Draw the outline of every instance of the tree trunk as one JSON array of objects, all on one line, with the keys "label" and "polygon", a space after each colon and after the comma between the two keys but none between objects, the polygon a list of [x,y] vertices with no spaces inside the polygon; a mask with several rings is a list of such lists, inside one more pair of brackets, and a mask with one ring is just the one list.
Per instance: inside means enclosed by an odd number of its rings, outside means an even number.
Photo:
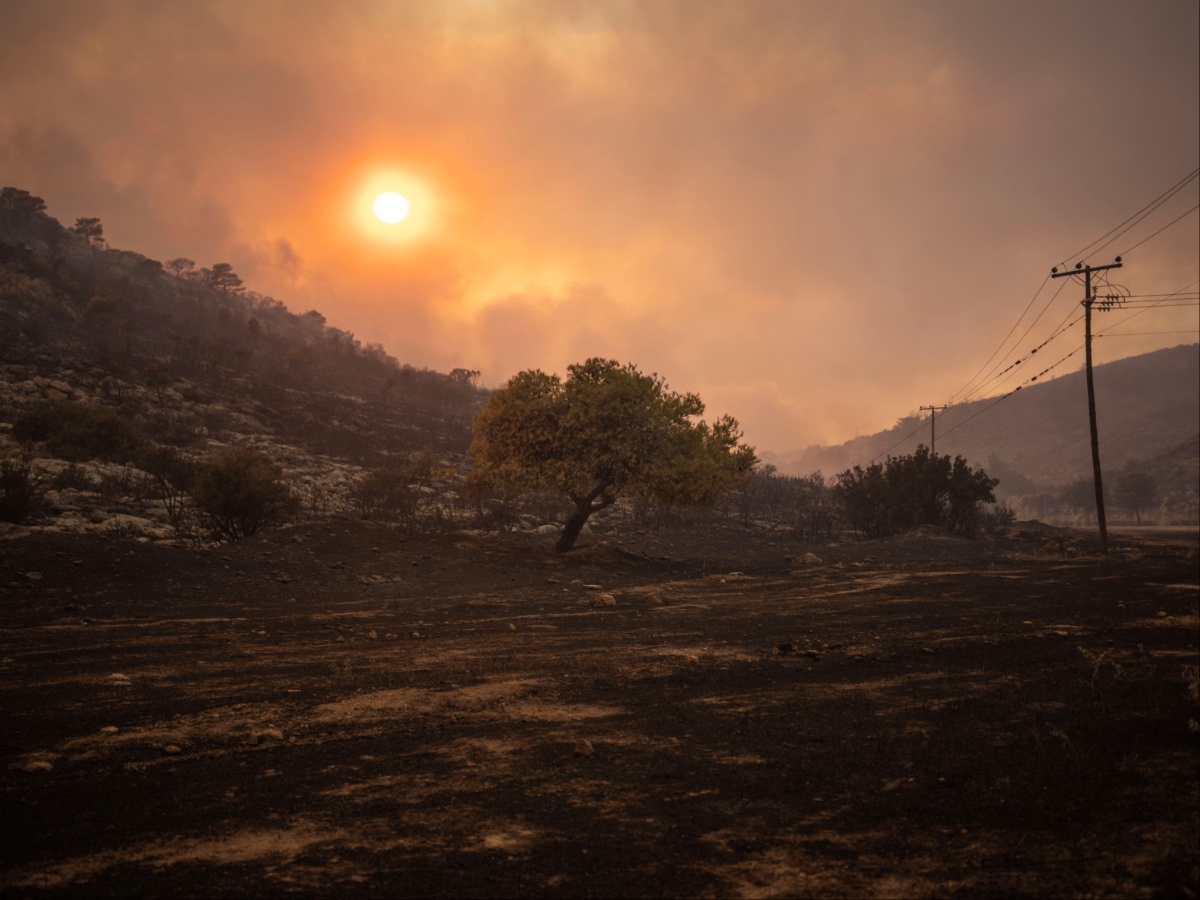
[{"label": "tree trunk", "polygon": [[561,535],[555,546],[555,553],[563,553],[572,549],[583,527],[591,513],[592,509],[590,503],[585,506],[577,506],[575,513],[567,522]]}]

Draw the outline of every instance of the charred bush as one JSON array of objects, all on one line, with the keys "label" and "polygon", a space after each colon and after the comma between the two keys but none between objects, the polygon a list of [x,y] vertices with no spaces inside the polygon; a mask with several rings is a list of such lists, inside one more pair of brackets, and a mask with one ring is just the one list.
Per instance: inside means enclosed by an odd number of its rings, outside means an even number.
[{"label": "charred bush", "polygon": [[269,525],[281,523],[297,511],[297,502],[282,479],[280,469],[269,457],[248,448],[231,448],[201,463],[192,490],[192,499],[217,536],[231,541],[251,536]]},{"label": "charred bush", "polygon": [[42,512],[44,500],[44,491],[27,461],[10,459],[0,460],[0,521],[20,524],[35,518]]},{"label": "charred bush", "polygon": [[107,407],[70,402],[42,404],[14,421],[12,433],[15,439],[25,444],[41,443],[49,455],[73,461],[85,461],[95,459],[121,463],[129,461],[147,441],[146,437],[134,424],[114,410]]}]

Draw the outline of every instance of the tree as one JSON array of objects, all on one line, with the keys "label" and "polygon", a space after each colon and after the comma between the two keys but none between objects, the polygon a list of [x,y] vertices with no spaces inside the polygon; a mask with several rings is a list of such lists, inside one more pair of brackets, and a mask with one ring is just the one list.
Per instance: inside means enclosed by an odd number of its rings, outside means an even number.
[{"label": "tree", "polygon": [[456,368],[451,370],[448,377],[453,381],[473,387],[476,387],[481,373],[477,370],[462,368]]},{"label": "tree", "polygon": [[192,491],[196,505],[207,517],[215,532],[229,540],[237,540],[257,533],[267,525],[282,521],[296,510],[297,505],[286,484],[282,481],[280,468],[269,458],[249,448],[231,448],[201,464]]},{"label": "tree", "polygon": [[981,469],[972,469],[963,457],[935,456],[922,444],[914,454],[901,457],[888,457],[884,464],[875,463],[865,468],[856,466],[839,474],[836,480],[836,490],[843,502],[849,520],[856,530],[868,537],[886,536],[923,524],[942,526],[955,533],[968,534],[976,528],[981,503],[995,503],[994,488],[998,482]]},{"label": "tree", "polygon": [[567,496],[574,508],[557,543],[556,553],[571,550],[589,516],[613,504],[621,494],[633,492],[672,502],[710,504],[748,472],[756,461],[753,449],[740,443],[741,433],[735,420],[725,416],[711,425],[691,421],[705,410],[698,395],[671,392],[661,377],[641,374],[634,366],[596,358],[569,367],[567,380],[535,370],[520,372],[491,397],[485,410],[473,421],[474,440],[469,450],[474,484],[512,495],[549,489]]},{"label": "tree", "polygon": [[43,199],[35,196],[26,191],[12,187],[6,187],[0,190],[0,210],[10,214],[19,221],[29,221],[36,215],[42,213],[46,210],[46,205]]},{"label": "tree", "polygon": [[1158,488],[1155,479],[1147,473],[1135,471],[1126,471],[1118,477],[1114,490],[1116,503],[1120,507],[1134,512],[1137,523],[1141,525],[1141,511],[1151,507],[1158,498]]},{"label": "tree", "polygon": [[244,290],[242,279],[234,273],[230,263],[216,263],[207,274],[207,283],[214,289],[224,294],[239,293]]},{"label": "tree", "polygon": [[[1089,521],[1094,516],[1096,511],[1095,489],[1094,478],[1086,477],[1072,482],[1060,491],[1059,498],[1060,502],[1083,513],[1085,521]],[[1105,501],[1108,502],[1108,488],[1105,484]]]},{"label": "tree", "polygon": [[165,265],[168,270],[178,277],[182,278],[187,277],[194,271],[196,265],[195,261],[184,257],[169,259]]},{"label": "tree", "polygon": [[104,246],[105,242],[101,220],[94,217],[81,217],[76,219],[75,224],[71,230],[85,238],[89,245]]},{"label": "tree", "polygon": [[32,195],[28,192],[14,187],[5,187],[0,190],[0,233],[25,237],[37,236],[52,244],[56,242],[56,232],[61,233],[62,229],[59,224],[45,215],[46,205],[43,199]]}]

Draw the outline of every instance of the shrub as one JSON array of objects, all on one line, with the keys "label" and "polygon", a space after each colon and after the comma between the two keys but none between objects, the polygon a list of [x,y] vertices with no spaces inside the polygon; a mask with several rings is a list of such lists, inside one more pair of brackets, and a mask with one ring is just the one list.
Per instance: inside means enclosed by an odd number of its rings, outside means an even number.
[{"label": "shrub", "polygon": [[350,495],[357,511],[362,518],[383,520],[393,522],[408,530],[415,530],[422,512],[423,489],[429,489],[436,471],[437,460],[431,453],[423,452],[402,460],[392,457],[382,457],[352,486]]},{"label": "shrub", "polygon": [[297,503],[282,479],[279,467],[266,456],[248,448],[235,448],[224,451],[200,465],[193,489],[193,499],[217,535],[229,540],[236,540],[258,533],[265,526],[282,522],[296,511]]},{"label": "shrub", "polygon": [[41,512],[43,501],[43,492],[41,486],[33,475],[29,463],[24,461],[5,459],[0,462],[0,521],[20,524],[37,516]]},{"label": "shrub", "polygon": [[174,447],[152,447],[145,451],[139,459],[139,466],[149,474],[158,497],[162,502],[169,521],[172,525],[178,527],[185,507],[185,499],[196,483],[197,467]]},{"label": "shrub", "polygon": [[921,524],[941,526],[957,534],[970,534],[978,527],[981,503],[995,503],[994,488],[998,482],[983,471],[971,469],[963,457],[935,456],[923,445],[912,455],[901,457],[888,457],[885,464],[872,464],[865,470],[858,465],[837,475],[836,489],[843,502],[848,519],[857,532],[868,537],[884,537]]},{"label": "shrub", "polygon": [[135,425],[110,408],[71,402],[44,404],[17,419],[13,426],[13,437],[23,443],[43,442],[48,454],[60,458],[78,461],[97,459],[121,463],[129,461],[146,442],[146,437]]}]

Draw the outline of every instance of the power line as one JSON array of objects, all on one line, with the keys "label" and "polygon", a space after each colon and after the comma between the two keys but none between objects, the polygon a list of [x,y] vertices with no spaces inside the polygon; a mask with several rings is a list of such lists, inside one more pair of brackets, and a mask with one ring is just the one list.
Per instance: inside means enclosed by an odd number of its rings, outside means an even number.
[{"label": "power line", "polygon": [[1141,309],[1137,312],[1113,324],[1110,328],[1115,328],[1153,309],[1160,308],[1160,304],[1176,295],[1181,294],[1200,282],[1200,280],[1194,281],[1183,287],[1171,295],[1165,295],[1164,300]]},{"label": "power line", "polygon": [[1128,253],[1144,244],[1198,209],[1200,209],[1200,202],[1190,209],[1176,218],[1166,225],[1159,229],[1149,236],[1122,253],[1121,256],[1126,256]]},{"label": "power line", "polygon": [[[1006,359],[1029,334],[1052,305],[1065,285],[1061,283],[1059,287],[1046,303],[1036,317],[1014,343],[1012,347],[991,370],[985,377],[985,381],[979,384],[972,386],[973,382],[978,378],[979,372],[973,378],[946,401],[949,404],[953,404],[966,402],[973,396],[982,392],[986,386],[999,377],[996,372]],[[1001,347],[1006,343],[1011,335],[1032,306],[1033,300],[1030,303],[1014,325],[1009,334],[1001,343]],[[1018,360],[999,373],[1001,376],[1023,360]],[[987,366],[986,362],[980,372]],[[1038,295],[1035,294],[1034,301]],[[993,353],[993,358],[997,355]],[[1001,348],[997,347],[997,351]],[[990,358],[988,362],[992,362]]]},{"label": "power line", "polygon": [[[1055,339],[1083,319],[1082,314],[1067,324],[1061,323],[1052,335],[1007,368],[980,387],[983,388],[1029,359]],[[1054,364],[1028,379],[1019,386],[1008,393],[998,398],[996,402],[972,415],[967,419],[945,432],[943,436],[948,435],[965,423],[981,415],[997,403],[1036,381],[1082,349],[1082,345]],[[924,422],[909,433],[895,442],[885,450],[871,458],[871,464],[913,438],[924,428]],[[978,402],[963,400],[957,403],[942,407],[942,409],[955,407],[964,405],[968,402]],[[1069,318],[1075,311],[1071,309],[1066,317]]]},{"label": "power line", "polygon": [[1091,251],[1090,255],[1094,255],[1108,243],[1095,247],[1111,235],[1113,240],[1123,234],[1139,222],[1147,215],[1200,175],[1200,167],[1193,170],[1186,176],[1162,194],[1099,238],[1062,260],[1060,265],[1066,266],[1071,258],[1081,258],[1084,253]]},{"label": "power line", "polygon": [[925,428],[922,422],[916,429],[898,441],[882,452],[871,458],[870,463],[874,463],[879,458],[888,454],[893,450],[909,440]]},{"label": "power line", "polygon": [[[1051,280],[1047,275],[1026,307],[1005,336],[990,356],[975,374],[965,385],[948,398],[947,403],[952,403],[957,396],[967,390],[992,361],[1007,342],[1036,300],[1047,283]],[[1052,297],[1050,302],[1054,302]]]},{"label": "power line", "polygon": [[967,402],[974,402],[970,398],[976,394],[984,393],[994,385],[1004,383],[1012,377],[1011,372],[1031,358],[1050,343],[1076,325],[1083,317],[1079,316],[1068,322],[1075,313],[1075,309],[1070,309],[1064,318],[1048,337],[1020,358],[1011,363],[1008,367],[993,375],[986,381],[978,385],[968,394],[959,399],[957,406]]},{"label": "power line", "polygon": [[1000,403],[1014,395],[1025,387],[1033,383],[1072,357],[1085,347],[1080,345],[1053,364],[1027,380],[1011,391],[997,398],[994,402],[980,410],[968,418],[942,433],[944,438],[958,429],[992,409]]}]

